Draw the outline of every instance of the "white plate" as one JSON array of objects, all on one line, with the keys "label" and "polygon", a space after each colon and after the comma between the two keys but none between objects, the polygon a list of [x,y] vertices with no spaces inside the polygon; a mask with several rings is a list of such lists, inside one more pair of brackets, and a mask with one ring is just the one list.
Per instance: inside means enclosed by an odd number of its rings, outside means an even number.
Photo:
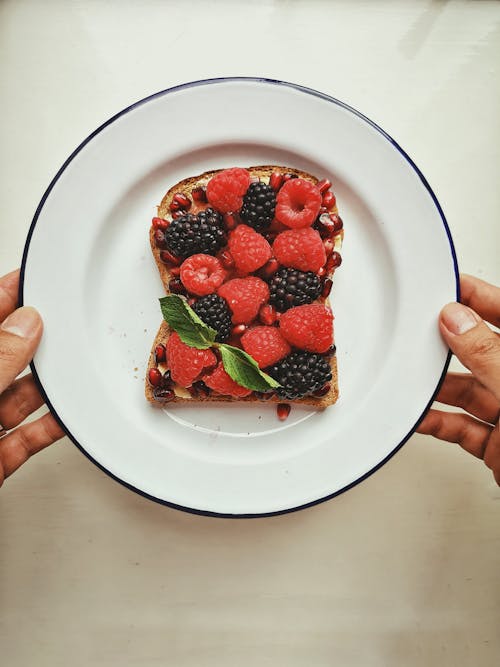
[{"label": "white plate", "polygon": [[[457,268],[451,237],[439,204],[421,173],[399,146],[371,121],[343,103],[315,91],[275,81],[237,78],[195,82],[158,93],[117,114],[86,139],[62,166],[41,201],[30,230],[23,260],[22,302],[38,307],[45,321],[45,334],[33,366],[49,403],[73,441],[95,463],[120,482],[153,499],[193,511],[231,515],[257,515],[284,512],[326,499],[357,483],[385,462],[407,439],[434,396],[447,365],[448,353],[437,332],[436,317],[443,304],[458,297]],[[274,407],[265,404],[152,408],[143,397],[143,381],[149,350],[161,320],[158,299],[164,293],[149,247],[149,223],[166,189],[183,178],[220,166],[284,163],[332,180],[346,231],[342,267],[335,275],[333,295],[341,396],[337,404],[323,412],[294,407],[287,422],[278,422]]]}]

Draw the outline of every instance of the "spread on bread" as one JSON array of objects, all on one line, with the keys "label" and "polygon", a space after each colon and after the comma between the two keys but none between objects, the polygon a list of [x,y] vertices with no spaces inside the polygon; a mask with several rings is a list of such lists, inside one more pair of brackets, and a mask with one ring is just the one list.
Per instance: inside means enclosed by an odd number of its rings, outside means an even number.
[{"label": "spread on bread", "polygon": [[167,295],[160,300],[163,319],[149,358],[145,392],[147,399],[155,404],[195,401],[269,401],[278,403],[278,418],[285,419],[289,412],[288,403],[299,403],[323,408],[334,403],[339,395],[333,329],[333,316],[329,303],[333,272],[341,265],[340,250],[344,233],[330,181],[287,167],[259,166],[211,171],[182,181],[170,189],[162,200],[150,229],[151,246]]}]

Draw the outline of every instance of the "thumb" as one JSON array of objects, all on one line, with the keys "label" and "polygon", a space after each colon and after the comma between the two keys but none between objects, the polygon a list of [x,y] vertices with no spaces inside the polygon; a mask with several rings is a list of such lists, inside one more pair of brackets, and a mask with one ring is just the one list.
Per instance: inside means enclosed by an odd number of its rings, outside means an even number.
[{"label": "thumb", "polygon": [[30,362],[41,338],[43,327],[41,317],[33,307],[23,307],[16,310],[5,319],[0,326],[0,394],[4,391]]},{"label": "thumb", "polygon": [[458,303],[450,303],[443,308],[440,315],[440,327],[443,337],[455,355],[472,373],[500,402],[500,337],[487,326],[477,313],[468,307]]}]

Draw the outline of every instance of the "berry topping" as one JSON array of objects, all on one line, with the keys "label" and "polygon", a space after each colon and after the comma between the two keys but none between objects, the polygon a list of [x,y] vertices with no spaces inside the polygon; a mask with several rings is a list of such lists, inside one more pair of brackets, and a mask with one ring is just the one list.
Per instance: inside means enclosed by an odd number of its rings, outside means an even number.
[{"label": "berry topping", "polygon": [[280,317],[279,327],[282,335],[290,344],[298,348],[312,352],[324,353],[327,352],[333,343],[333,315],[329,307],[319,304],[312,304],[295,307],[289,310]]},{"label": "berry topping", "polygon": [[225,300],[216,294],[211,294],[199,298],[193,306],[195,312],[205,324],[217,331],[216,342],[224,342],[230,337],[232,327],[231,313]]},{"label": "berry topping", "polygon": [[277,236],[273,244],[273,251],[276,258],[282,265],[295,268],[304,271],[311,271],[316,272],[326,263],[326,256],[325,249],[320,234],[314,229],[308,227],[301,229],[295,229],[282,232]]},{"label": "berry topping", "polygon": [[284,175],[279,172],[273,172],[270,177],[269,186],[276,192],[280,189],[284,181]]},{"label": "berry topping", "polygon": [[210,349],[202,350],[186,345],[182,341],[177,333],[173,332],[169,338],[167,344],[167,357],[171,373],[171,377],[173,381],[184,387],[188,387],[197,379],[204,369],[215,366],[217,362],[216,356]]},{"label": "berry topping", "polygon": [[269,283],[270,291],[270,302],[275,306],[277,310],[282,312],[287,310],[292,307],[310,303],[320,296],[321,290],[321,282],[318,276],[312,272],[304,272],[291,268],[282,267],[274,274]]},{"label": "berry topping", "polygon": [[226,372],[221,361],[218,365],[209,375],[204,376],[204,381],[207,386],[218,394],[240,398],[250,395],[253,391],[236,383]]},{"label": "berry topping", "polygon": [[240,212],[240,216],[245,223],[257,230],[261,231],[269,227],[274,217],[276,202],[276,197],[274,189],[269,185],[265,183],[257,181],[250,185],[243,199],[243,206]]},{"label": "berry topping", "polygon": [[219,213],[210,207],[196,215],[190,214],[184,214],[172,221],[165,232],[165,239],[170,252],[177,256],[183,258],[199,253],[214,255],[226,244],[227,239],[223,221]]},{"label": "berry topping", "polygon": [[321,355],[308,352],[293,352],[278,363],[266,369],[267,373],[277,380],[282,385],[275,390],[280,397],[293,400],[314,392],[322,387],[331,380],[332,376],[330,365]]},{"label": "berry topping", "polygon": [[222,213],[227,213],[236,211],[240,209],[243,203],[243,197],[247,190],[250,184],[250,177],[249,173],[246,169],[238,168],[230,168],[222,171],[213,176],[207,184],[206,195],[209,202],[215,209]]},{"label": "berry topping", "polygon": [[271,247],[268,242],[263,236],[247,225],[240,224],[230,233],[229,240],[229,250],[234,261],[236,268],[241,272],[246,273],[250,273],[262,267],[270,258],[272,254]]},{"label": "berry topping", "polygon": [[291,409],[291,408],[290,404],[286,403],[279,403],[277,407],[277,415],[279,420],[281,421],[285,421],[288,417],[290,413]]},{"label": "berry topping", "polygon": [[292,228],[301,228],[309,226],[313,223],[318,215],[320,207],[322,203],[322,197],[318,188],[312,182],[299,178],[286,181],[277,194],[276,216],[277,220],[286,226]]},{"label": "berry topping", "polygon": [[202,254],[195,254],[184,261],[181,266],[180,273],[181,280],[185,288],[191,293],[200,296],[211,294],[217,290],[222,284],[226,276],[226,272],[218,259],[210,255]]},{"label": "berry topping", "polygon": [[246,331],[241,338],[241,342],[244,350],[255,359],[261,369],[268,366],[276,363],[291,352],[291,348],[278,329],[272,326],[258,326]]},{"label": "berry topping", "polygon": [[218,294],[226,300],[232,312],[232,320],[234,324],[244,323],[248,324],[257,316],[259,309],[269,298],[269,289],[266,283],[257,277],[251,276],[244,278],[237,278],[230,280],[221,286],[218,290]]}]

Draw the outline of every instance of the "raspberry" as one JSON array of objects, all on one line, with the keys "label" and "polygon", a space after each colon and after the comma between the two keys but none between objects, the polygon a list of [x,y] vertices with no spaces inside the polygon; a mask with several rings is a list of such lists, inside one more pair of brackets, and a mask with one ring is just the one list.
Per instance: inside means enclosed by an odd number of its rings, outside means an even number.
[{"label": "raspberry", "polygon": [[255,359],[261,369],[268,366],[276,363],[291,352],[291,348],[287,342],[276,327],[270,326],[257,326],[245,332],[241,338],[241,342],[244,350]]},{"label": "raspberry", "polygon": [[205,368],[215,366],[217,362],[215,355],[210,349],[202,350],[186,345],[182,341],[177,333],[173,332],[169,338],[166,346],[168,362],[172,380],[182,386],[187,387],[191,385],[198,377]]},{"label": "raspberry", "polygon": [[206,193],[207,198],[210,204],[221,213],[226,213],[238,211],[243,206],[243,198],[250,184],[250,177],[249,172],[245,169],[238,167],[224,170],[213,176],[207,184]]},{"label": "raspberry", "polygon": [[283,314],[280,319],[279,326],[282,335],[290,344],[298,348],[312,352],[324,353],[333,345],[333,314],[329,308],[320,304],[309,304],[292,308]]},{"label": "raspberry", "polygon": [[180,269],[180,277],[184,286],[189,292],[198,296],[202,296],[210,294],[216,291],[222,284],[226,276],[226,273],[218,259],[210,255],[202,254],[194,254],[183,262]]},{"label": "raspberry", "polygon": [[229,249],[235,263],[236,267],[240,272],[251,273],[263,266],[270,258],[272,254],[271,248],[268,242],[263,236],[247,225],[240,224],[230,233],[229,240]]},{"label": "raspberry", "polygon": [[226,300],[233,314],[232,318],[233,324],[248,324],[256,317],[260,308],[269,298],[269,289],[266,283],[258,277],[251,276],[244,278],[235,278],[222,285],[218,290],[218,294]]},{"label": "raspberry", "polygon": [[219,394],[231,396],[239,398],[247,396],[252,393],[252,390],[244,387],[235,382],[225,371],[222,362],[219,362],[218,366],[208,375],[203,378],[206,385]]},{"label": "raspberry", "polygon": [[275,214],[276,219],[287,227],[294,228],[301,228],[310,226],[317,218],[322,201],[322,197],[318,188],[312,182],[299,178],[286,181],[277,194],[277,202]]},{"label": "raspberry", "polygon": [[277,236],[273,244],[273,251],[276,258],[282,265],[298,269],[302,271],[311,271],[316,272],[326,263],[326,252],[320,234],[314,229],[309,227],[301,229],[295,229],[282,232]]}]

